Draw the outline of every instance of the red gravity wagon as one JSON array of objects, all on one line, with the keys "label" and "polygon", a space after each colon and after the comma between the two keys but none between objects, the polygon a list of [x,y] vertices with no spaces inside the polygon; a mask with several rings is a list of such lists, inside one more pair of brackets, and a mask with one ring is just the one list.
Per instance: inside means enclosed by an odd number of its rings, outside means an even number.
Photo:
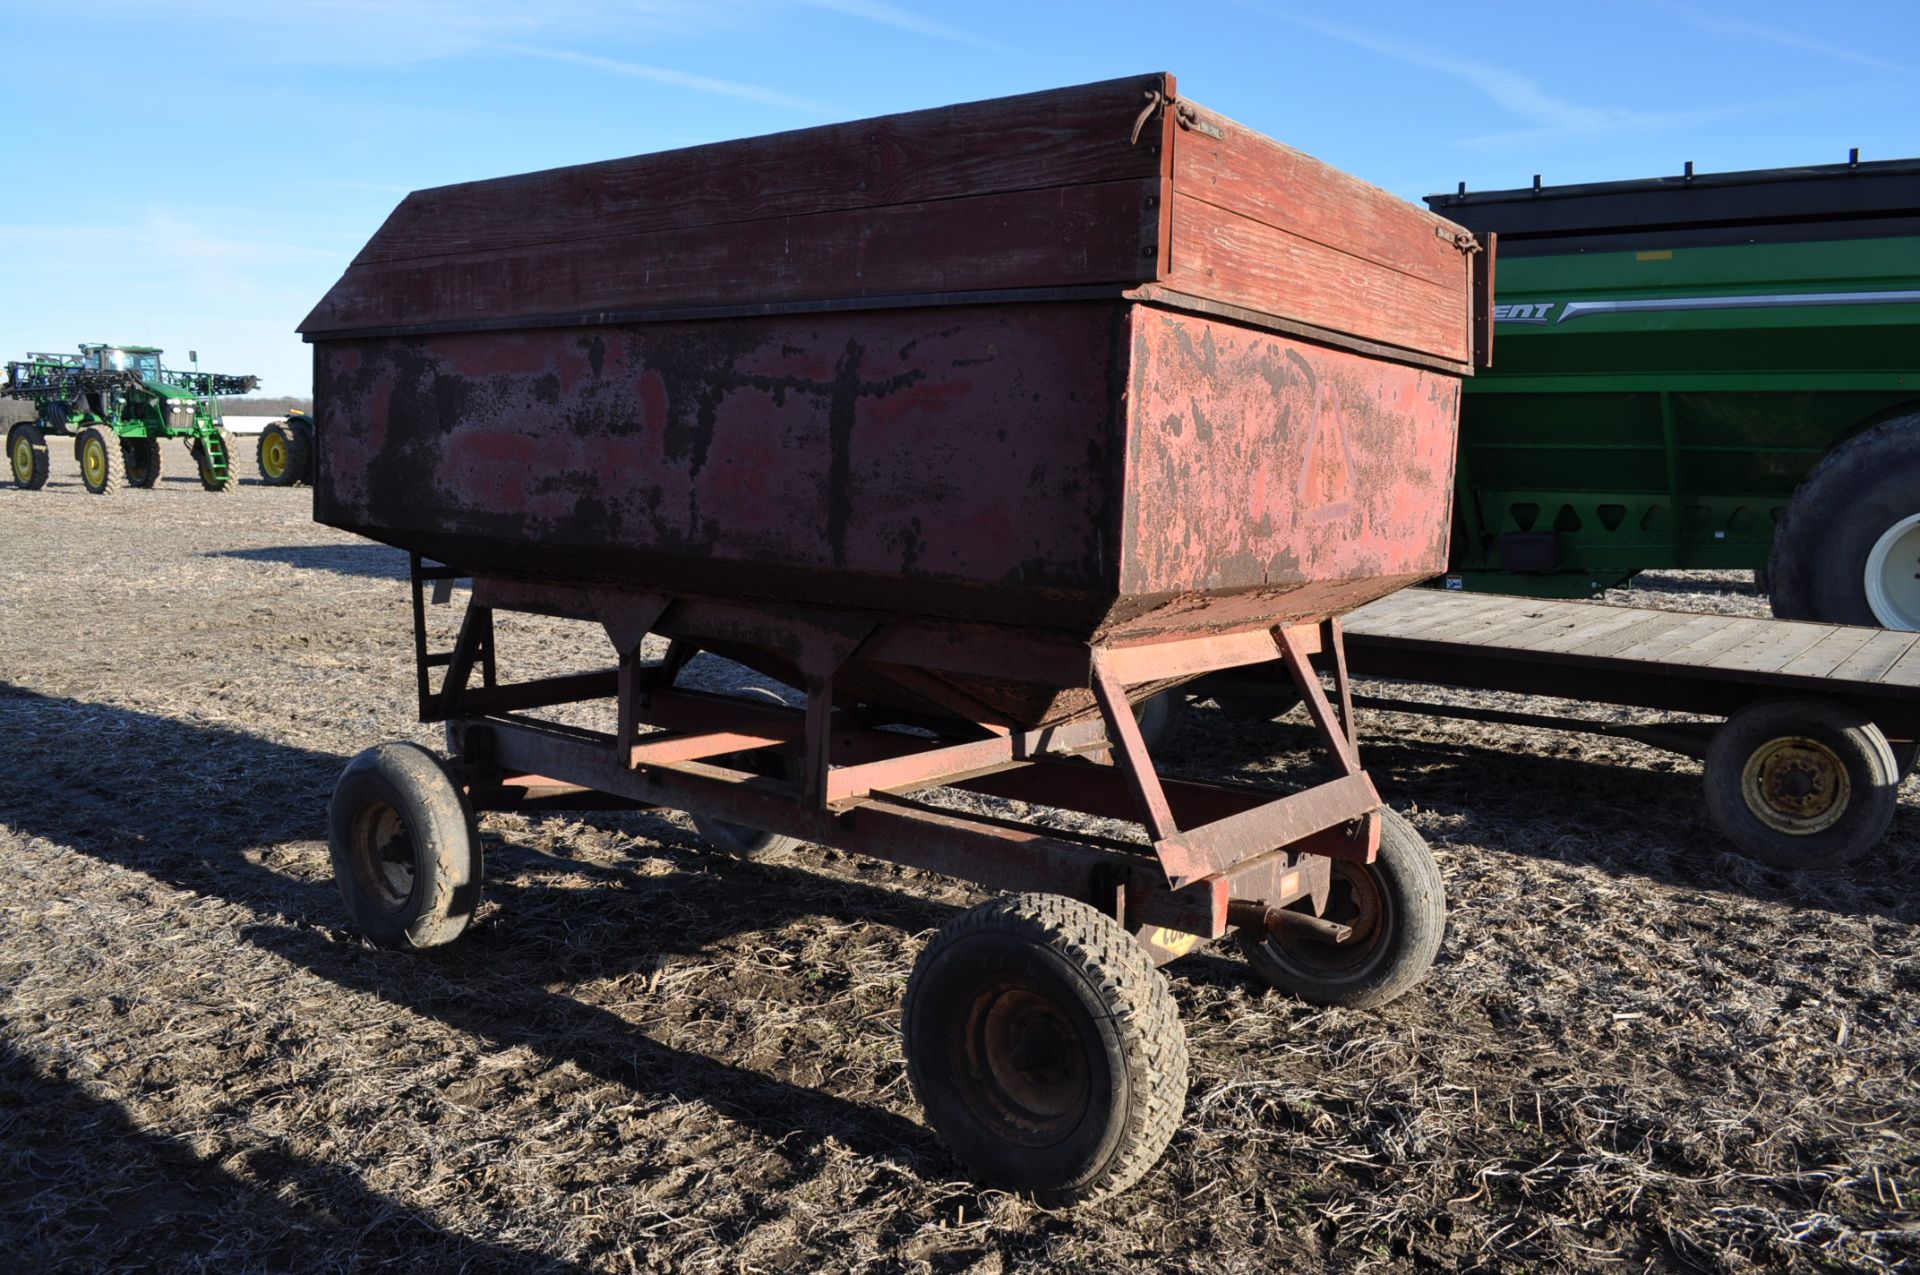
[{"label": "red gravity wagon", "polygon": [[[1445,567],[1458,397],[1484,342],[1488,254],[1462,229],[1183,99],[1161,74],[417,192],[405,199],[301,326],[315,357],[317,519],[411,553],[421,717],[447,723],[451,757],[386,743],[350,762],[330,808],[334,871],[358,926],[377,944],[424,949],[459,937],[482,894],[475,810],[647,806],[684,810],[717,847],[749,857],[796,839],[931,870],[1006,893],[945,925],[918,959],[905,996],[902,1048],[929,1122],[979,1178],[1061,1204],[1123,1189],[1159,1158],[1183,1111],[1185,1036],[1158,964],[1231,930],[1265,979],[1320,1004],[1382,1004],[1422,977],[1442,936],[1444,891],[1430,851],[1382,802],[1359,762],[1338,616]],[[1158,776],[1131,707],[1201,674],[1280,658],[1292,673],[1340,777],[1295,793]],[[598,625],[610,642],[603,670],[516,681],[495,665],[494,618],[509,611]],[[721,655],[804,692],[804,707],[694,690],[676,681],[695,652]],[[942,800],[954,790],[1131,823],[1136,835],[1094,835],[1013,817],[1019,807]],[[422,593],[470,577],[471,596],[453,649],[430,652]],[[540,710],[600,698],[617,705],[602,733],[557,723]]]}]

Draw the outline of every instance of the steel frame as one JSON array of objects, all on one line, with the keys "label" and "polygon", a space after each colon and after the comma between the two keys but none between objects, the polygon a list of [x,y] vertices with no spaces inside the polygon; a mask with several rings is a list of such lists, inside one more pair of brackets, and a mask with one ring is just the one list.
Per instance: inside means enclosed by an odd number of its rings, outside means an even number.
[{"label": "steel frame", "polygon": [[[1116,916],[1161,960],[1238,924],[1307,898],[1324,911],[1333,857],[1369,862],[1378,851],[1380,800],[1359,759],[1339,621],[1113,646],[1089,646],[1009,629],[959,642],[952,628],[836,612],[746,606],[693,597],[478,576],[452,650],[430,652],[425,613],[428,585],[441,603],[463,571],[412,559],[414,640],[421,720],[453,722],[457,773],[477,809],[669,807],[933,871],[998,889],[1043,890],[1084,900]],[[1278,658],[1289,671],[1341,776],[1298,793],[1160,777],[1133,715],[1128,692]],[[956,718],[921,718],[835,695],[836,674],[862,660],[946,673],[973,673],[1092,690],[1099,714],[1030,729],[954,704]],[[500,682],[494,648],[494,612],[525,612],[599,623],[619,659],[612,669],[519,683]],[[798,672],[805,708],[691,691],[672,684],[698,650],[751,651]],[[1010,798],[1140,825],[1144,842],[1081,833],[936,805],[927,799],[941,788]],[[617,702],[617,731],[592,732],[526,717],[525,711],[607,697]],[[665,657],[649,662],[640,653],[649,633],[668,639]],[[1333,666],[1332,699],[1308,659],[1318,654]]]}]

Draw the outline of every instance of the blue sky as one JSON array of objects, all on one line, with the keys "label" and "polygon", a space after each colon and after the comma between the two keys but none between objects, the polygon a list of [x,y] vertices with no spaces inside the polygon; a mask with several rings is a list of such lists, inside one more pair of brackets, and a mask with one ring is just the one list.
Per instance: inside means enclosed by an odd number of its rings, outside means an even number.
[{"label": "blue sky", "polygon": [[9,3],[0,96],[13,165],[0,228],[0,359],[97,340],[160,344],[180,366],[194,347],[206,369],[261,374],[264,394],[309,392],[309,353],[292,330],[405,192],[417,188],[1157,70],[1175,72],[1184,95],[1410,199],[1466,181],[1472,189],[1675,173],[1689,159],[1702,171],[1841,161],[1854,145],[1869,159],[1920,156],[1920,0],[1525,3],[1218,0],[934,4],[923,0],[280,0],[50,4]]}]

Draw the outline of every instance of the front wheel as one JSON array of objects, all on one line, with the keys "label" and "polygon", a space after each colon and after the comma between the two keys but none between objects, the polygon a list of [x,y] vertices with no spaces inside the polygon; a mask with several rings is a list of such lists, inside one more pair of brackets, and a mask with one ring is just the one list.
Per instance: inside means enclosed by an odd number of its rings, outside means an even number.
[{"label": "front wheel", "polygon": [[464,933],[480,901],[483,875],[482,852],[471,804],[440,762],[429,751],[409,743],[387,743],[365,750],[348,763],[337,784],[329,810],[330,852],[336,883],[355,923],[371,942],[384,947],[419,950],[448,944]]},{"label": "front wheel", "polygon": [[[1331,864],[1332,881],[1324,918],[1347,928],[1347,936],[1336,942],[1290,928],[1277,931],[1264,926],[1238,928],[1235,935],[1252,969],[1271,985],[1315,1005],[1361,1008],[1381,1007],[1402,995],[1426,976],[1444,936],[1446,912],[1444,885],[1439,868],[1423,838],[1398,814],[1382,807],[1379,851],[1370,865],[1337,858]],[[1290,910],[1312,913],[1311,902],[1300,899]]]},{"label": "front wheel", "polygon": [[1084,903],[1054,895],[1028,894],[1001,898],[973,908],[943,927],[919,958],[909,979],[903,1013],[903,1041],[911,1083],[936,1131],[958,1158],[987,1183],[1031,1195],[1044,1205],[1062,1205],[1091,1200],[1122,1190],[1143,1176],[1162,1154],[1181,1116],[1187,1087],[1188,1060],[1185,1037],[1171,993],[1147,954],[1118,922]]},{"label": "front wheel", "polygon": [[1707,752],[1704,779],[1706,805],[1713,822],[1742,853],[1782,869],[1829,869],[1850,861],[1882,840],[1895,812],[1901,767],[1882,732],[1863,713],[1845,705],[1819,700],[1771,700],[1750,705],[1733,714],[1714,734]]},{"label": "front wheel", "polygon": [[239,482],[233,468],[233,442],[231,434],[223,428],[210,436],[196,439],[191,446],[203,488],[213,492],[225,492],[233,490]]},{"label": "front wheel", "polygon": [[49,476],[49,455],[43,432],[37,426],[30,423],[21,423],[13,426],[8,435],[8,453],[12,477],[17,487],[26,490],[37,490],[45,486]]}]

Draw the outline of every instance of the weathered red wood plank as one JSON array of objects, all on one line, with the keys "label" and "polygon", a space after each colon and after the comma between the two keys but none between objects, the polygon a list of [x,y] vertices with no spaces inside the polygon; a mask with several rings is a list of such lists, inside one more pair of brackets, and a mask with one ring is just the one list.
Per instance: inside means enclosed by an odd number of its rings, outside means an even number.
[{"label": "weathered red wood plank", "polygon": [[1151,177],[1161,173],[1163,120],[1155,118],[1135,142],[1132,130],[1151,90],[1170,91],[1171,77],[1156,74],[443,187],[411,193],[354,261],[361,263],[521,248],[533,245],[1016,191]]},{"label": "weathered red wood plank", "polygon": [[1176,193],[1230,210],[1264,224],[1464,295],[1468,286],[1469,261],[1453,241],[1458,228],[1427,211],[1193,103],[1182,102],[1180,109],[1196,118],[1201,127],[1179,127],[1174,131],[1173,174]]},{"label": "weathered red wood plank", "polygon": [[1428,282],[1175,191],[1171,256],[1164,276],[1169,285],[1292,320],[1461,363],[1471,359],[1465,269],[1453,288]]},{"label": "weathered red wood plank", "polygon": [[782,302],[967,290],[1137,282],[1152,275],[1156,260],[1144,251],[1157,236],[1159,179],[1153,178],[744,223],[719,232],[698,227],[401,262],[372,262],[353,266],[300,327],[307,335],[374,328],[607,314],[662,307]]}]

